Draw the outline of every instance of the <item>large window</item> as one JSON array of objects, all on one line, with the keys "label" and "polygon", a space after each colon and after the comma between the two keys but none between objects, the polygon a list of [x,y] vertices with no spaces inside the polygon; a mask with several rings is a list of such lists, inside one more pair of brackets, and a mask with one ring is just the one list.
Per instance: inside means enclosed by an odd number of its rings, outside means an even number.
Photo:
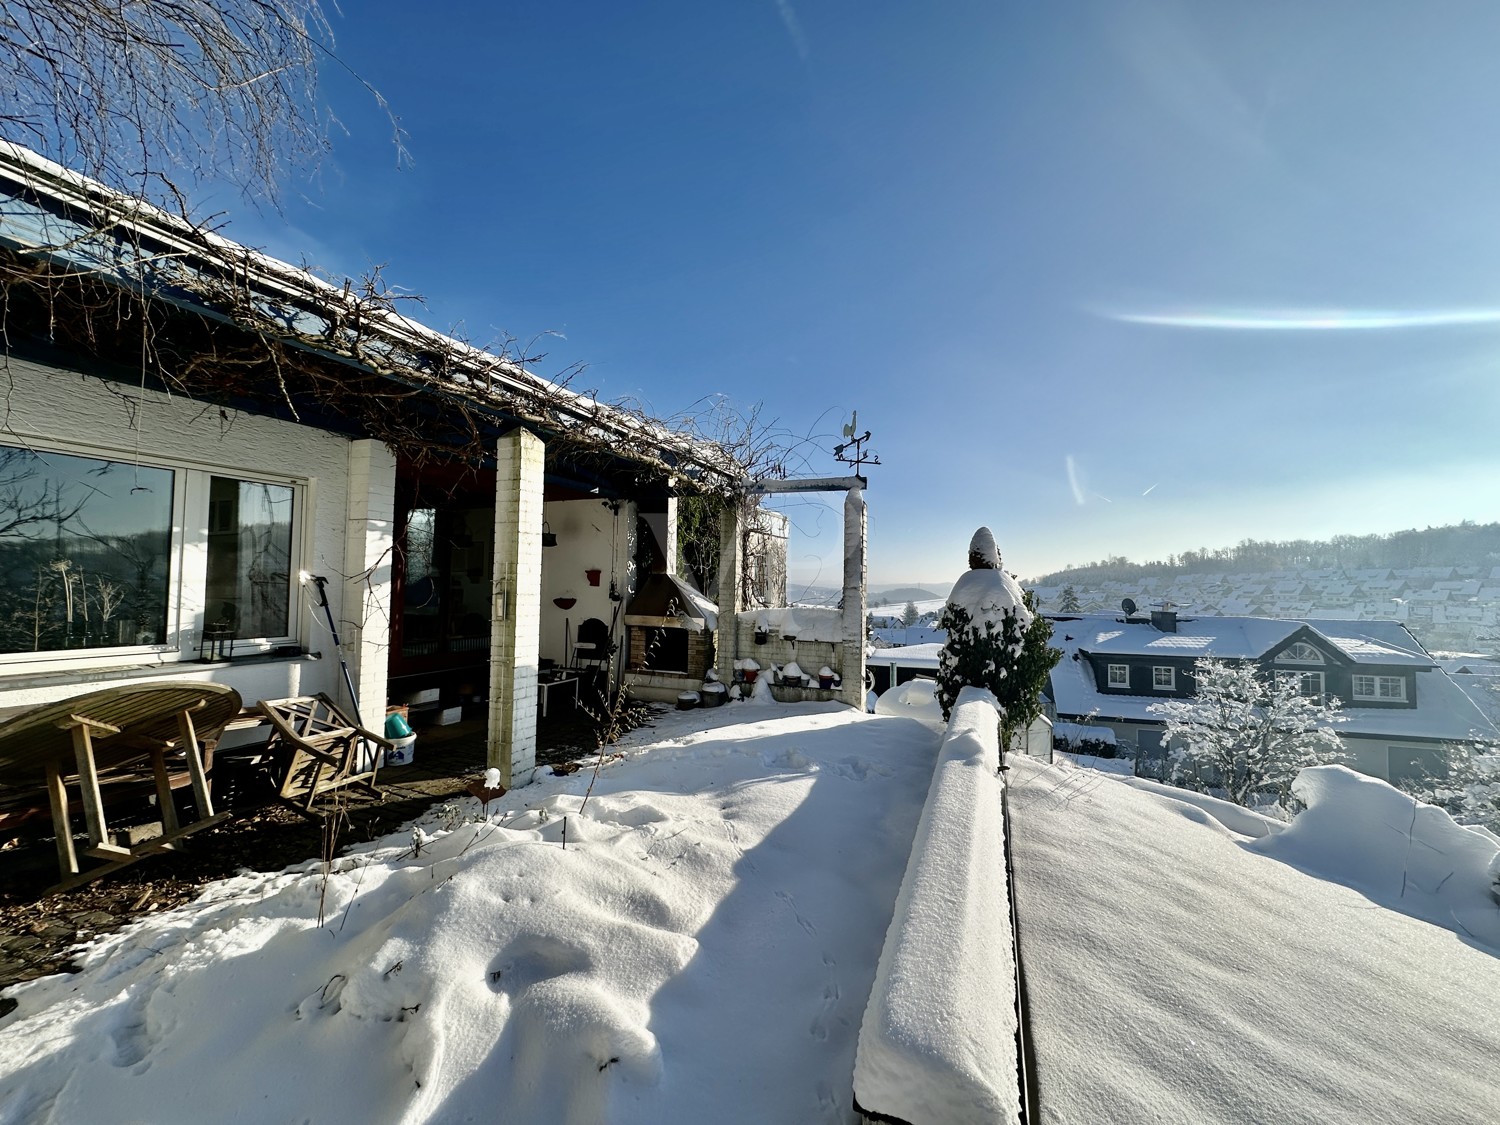
[{"label": "large window", "polygon": [[161,645],[167,640],[175,475],[174,471],[77,456],[0,446],[0,654]]},{"label": "large window", "polygon": [[292,547],[292,487],[213,476],[209,484],[205,626],[230,638],[281,638],[291,635]]},{"label": "large window", "polygon": [[294,508],[299,491],[291,482],[264,482],[213,475],[198,469],[143,465],[76,454],[0,446],[0,656],[37,665],[76,652],[110,650],[123,659],[131,648],[196,656],[201,632],[242,643],[232,650],[242,655],[296,636]]},{"label": "large window", "polygon": [[1365,674],[1357,674],[1352,677],[1353,687],[1353,699],[1362,701],[1406,702],[1406,678],[1399,676],[1384,676]]},{"label": "large window", "polygon": [[1304,672],[1296,674],[1300,694],[1305,697],[1319,699],[1324,695],[1324,674],[1320,672]]},{"label": "large window", "polygon": [[399,600],[398,660],[402,673],[473,664],[486,658],[490,642],[489,602],[493,569],[494,510],[492,506],[469,508],[412,508],[406,513],[400,553],[402,584]]},{"label": "large window", "polygon": [[1324,694],[1325,688],[1324,673],[1320,671],[1316,672],[1304,672],[1284,670],[1275,673],[1281,679],[1296,685],[1299,695],[1310,698],[1321,698]]}]

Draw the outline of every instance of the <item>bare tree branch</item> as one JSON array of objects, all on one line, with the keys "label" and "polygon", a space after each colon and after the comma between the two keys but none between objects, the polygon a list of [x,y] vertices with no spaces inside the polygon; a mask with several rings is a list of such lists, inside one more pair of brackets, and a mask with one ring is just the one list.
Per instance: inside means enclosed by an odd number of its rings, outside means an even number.
[{"label": "bare tree branch", "polygon": [[[291,166],[314,168],[328,149],[330,117],[319,96],[318,63],[329,59],[349,71],[332,49],[332,31],[317,0],[6,0],[0,7],[0,135],[37,149],[61,163],[134,195],[169,202],[176,192],[168,172],[184,173],[193,183],[217,177],[239,185],[247,197],[277,200],[280,181]],[[390,119],[399,160],[401,128],[378,92],[350,71]]]}]

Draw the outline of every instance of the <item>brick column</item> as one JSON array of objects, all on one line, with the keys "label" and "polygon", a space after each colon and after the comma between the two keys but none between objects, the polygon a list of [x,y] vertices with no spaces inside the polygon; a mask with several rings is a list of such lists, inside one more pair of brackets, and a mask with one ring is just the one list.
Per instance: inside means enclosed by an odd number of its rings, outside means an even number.
[{"label": "brick column", "polygon": [[844,558],[842,640],[843,656],[841,669],[842,683],[840,698],[861,711],[865,708],[866,690],[864,684],[866,657],[865,623],[866,619],[867,507],[861,490],[854,488],[847,493],[844,508]]},{"label": "brick column", "polygon": [[[396,466],[394,454],[379,441],[359,440],[349,443],[344,572],[340,619],[345,655],[359,698],[359,713],[364,726],[383,732],[389,667]],[[341,697],[345,690],[341,678],[335,692]]]},{"label": "brick column", "polygon": [[544,443],[526,430],[517,430],[498,442],[491,636],[487,765],[500,769],[502,784],[512,787],[529,783],[535,763],[538,696],[537,682],[541,592],[541,549]]},{"label": "brick column", "polygon": [[733,682],[733,662],[739,655],[738,614],[740,608],[742,527],[740,501],[736,498],[725,505],[721,513],[720,552],[718,571],[718,597],[719,615],[716,642],[716,667],[722,682],[729,684]]}]

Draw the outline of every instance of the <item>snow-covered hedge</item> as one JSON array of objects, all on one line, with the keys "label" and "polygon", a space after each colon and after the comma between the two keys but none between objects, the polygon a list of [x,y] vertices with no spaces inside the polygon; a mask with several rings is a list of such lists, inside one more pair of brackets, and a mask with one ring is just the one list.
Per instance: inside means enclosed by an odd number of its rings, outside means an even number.
[{"label": "snow-covered hedge", "polygon": [[1016,1065],[1015,968],[1003,855],[998,706],[991,693],[970,686],[960,692],[944,738],[861,1027],[854,1074],[855,1100],[865,1112],[920,1125],[1017,1122],[1021,1111]]}]

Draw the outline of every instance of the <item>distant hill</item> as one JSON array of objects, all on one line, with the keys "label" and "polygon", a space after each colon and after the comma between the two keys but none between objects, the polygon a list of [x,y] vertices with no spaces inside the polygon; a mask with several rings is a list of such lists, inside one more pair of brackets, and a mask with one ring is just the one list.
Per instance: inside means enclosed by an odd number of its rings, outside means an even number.
[{"label": "distant hill", "polygon": [[1233,547],[1188,551],[1165,560],[1137,563],[1120,555],[1026,580],[1027,586],[1087,585],[1106,582],[1127,582],[1145,577],[1170,577],[1175,575],[1322,569],[1403,569],[1428,566],[1478,567],[1487,569],[1500,565],[1500,523],[1477,524],[1466,520],[1461,524],[1359,536],[1336,536],[1330,540],[1257,541],[1248,539]]},{"label": "distant hill", "polygon": [[842,597],[842,589],[837,587],[826,587],[803,585],[788,581],[788,601],[794,605],[837,607]]},{"label": "distant hill", "polygon": [[[890,608],[903,609],[908,602],[922,603],[942,603],[946,598],[946,592],[936,592],[925,587],[895,586],[884,588],[876,586],[868,588],[867,603],[869,608]],[[794,583],[788,582],[788,598],[794,604],[816,606],[837,606],[842,596],[842,589],[833,587],[798,586]]]},{"label": "distant hill", "polygon": [[870,589],[867,598],[869,606],[884,605],[899,605],[904,607],[907,602],[918,602],[944,599],[947,595],[920,587],[908,587],[904,586],[885,589]]}]

